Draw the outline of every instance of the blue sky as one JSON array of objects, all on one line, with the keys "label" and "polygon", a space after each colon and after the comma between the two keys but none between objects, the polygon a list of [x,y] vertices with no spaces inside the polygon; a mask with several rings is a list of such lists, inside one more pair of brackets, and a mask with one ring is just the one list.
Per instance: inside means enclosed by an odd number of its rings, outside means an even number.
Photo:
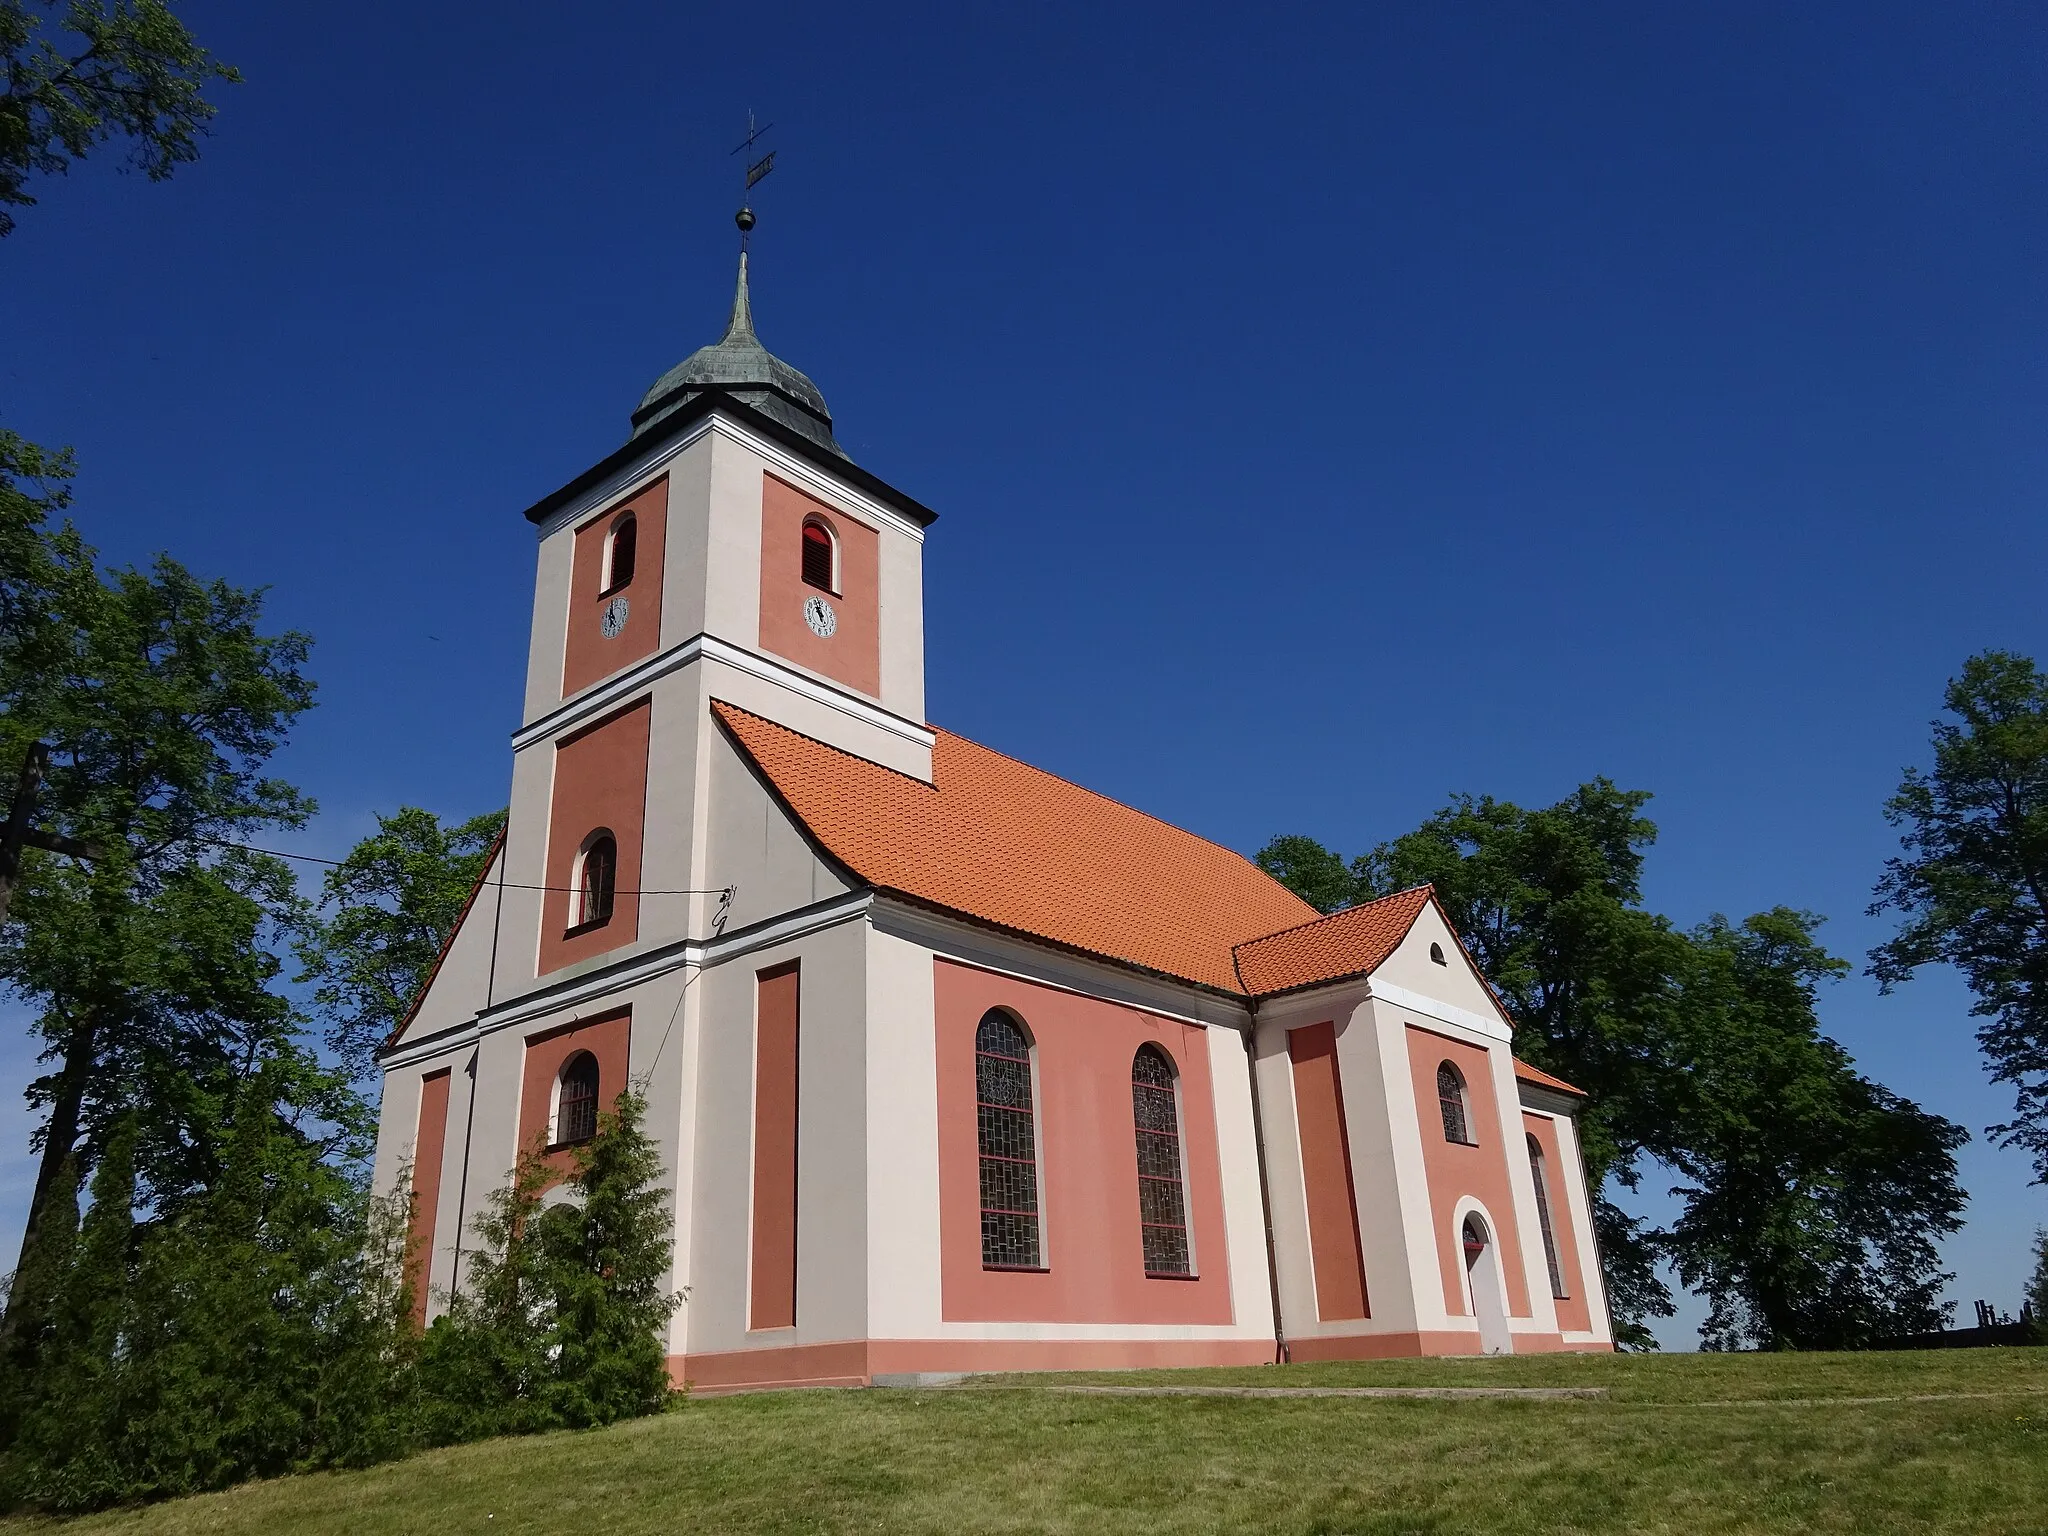
[{"label": "blue sky", "polygon": [[[532,533],[519,511],[618,444],[645,386],[720,328],[732,281],[738,140],[749,108],[775,124],[780,167],[756,198],[755,317],[764,341],[819,382],[854,458],[942,513],[926,549],[931,718],[1243,850],[1299,830],[1351,852],[1411,827],[1457,789],[1545,804],[1596,773],[1656,792],[1649,900],[1683,923],[1785,903],[1829,914],[1825,938],[1857,961],[1887,929],[1862,913],[1892,836],[1878,813],[1963,657],[1991,645],[2048,657],[2048,431],[2048,13],[2033,5],[1154,7],[394,6],[185,6],[202,40],[243,70],[199,162],[158,186],[93,163],[52,182],[0,250],[0,421],[80,454],[78,521],[113,560],[168,549],[200,571],[270,588],[273,620],[312,632],[321,698],[282,763],[324,806],[305,849],[338,852],[401,802],[461,815],[504,803],[530,605]],[[1978,1130],[2008,1103],[1983,1080],[1961,987],[1933,975],[1886,999],[1859,975],[1826,994],[1825,1022],[1874,1076]],[[2021,1158],[1976,1141],[1962,1156],[1971,1225],[1947,1247],[1956,1296],[2016,1307],[2029,1234],[2048,1214]],[[25,1117],[0,1117],[0,1246],[11,1252],[26,1196]],[[13,1014],[0,1070],[28,1073]]]}]

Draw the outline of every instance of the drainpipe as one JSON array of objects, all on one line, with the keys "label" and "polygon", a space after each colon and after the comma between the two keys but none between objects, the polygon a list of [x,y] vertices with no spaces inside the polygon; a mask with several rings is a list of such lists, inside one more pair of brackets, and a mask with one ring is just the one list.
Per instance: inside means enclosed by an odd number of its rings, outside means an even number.
[{"label": "drainpipe", "polygon": [[1277,1271],[1277,1255],[1259,1086],[1256,1076],[1255,1040],[1258,1004],[1255,997],[1248,1000],[1249,1024],[1243,1036],[1254,1129],[1255,1152],[1258,1165],[1269,1289],[1272,1311],[1277,1365],[1289,1363],[1290,1353],[1283,1321]]}]

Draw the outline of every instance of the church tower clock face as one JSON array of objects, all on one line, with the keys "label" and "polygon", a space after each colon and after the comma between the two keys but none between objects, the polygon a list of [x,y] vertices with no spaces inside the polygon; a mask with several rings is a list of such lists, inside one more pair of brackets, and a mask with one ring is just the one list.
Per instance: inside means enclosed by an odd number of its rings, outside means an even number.
[{"label": "church tower clock face", "polygon": [[821,638],[830,638],[837,628],[837,616],[832,606],[821,597],[813,596],[807,598],[804,604],[804,619],[812,632]]},{"label": "church tower clock face", "polygon": [[629,613],[629,601],[622,595],[613,598],[602,611],[600,619],[600,630],[606,639],[616,638],[625,627]]}]

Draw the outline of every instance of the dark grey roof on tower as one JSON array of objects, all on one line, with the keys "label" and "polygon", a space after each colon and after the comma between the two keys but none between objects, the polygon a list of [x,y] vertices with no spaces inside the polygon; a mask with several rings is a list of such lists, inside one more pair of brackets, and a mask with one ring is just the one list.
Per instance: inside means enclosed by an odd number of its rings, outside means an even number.
[{"label": "dark grey roof on tower", "polygon": [[715,343],[701,348],[661,377],[646,394],[632,417],[634,438],[641,435],[710,389],[732,396],[842,458],[846,457],[833,435],[831,418],[822,394],[806,375],[765,350],[752,327],[746,255],[742,252],[733,310],[725,334]]}]

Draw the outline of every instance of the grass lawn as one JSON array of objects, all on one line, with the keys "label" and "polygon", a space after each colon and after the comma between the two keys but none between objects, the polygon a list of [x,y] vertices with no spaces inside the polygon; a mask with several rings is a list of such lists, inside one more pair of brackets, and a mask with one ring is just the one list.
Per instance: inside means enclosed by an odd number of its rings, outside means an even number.
[{"label": "grass lawn", "polygon": [[[357,1473],[294,1478],[72,1524],[66,1532],[237,1533],[654,1533],[732,1531],[1057,1532],[1264,1531],[1309,1533],[1736,1532],[2048,1531],[2048,1349],[1862,1355],[1543,1357],[987,1379],[949,1390],[777,1393],[687,1402],[670,1414],[598,1432],[490,1442]],[[1053,1383],[1326,1386],[1594,1386],[1604,1399],[1458,1400],[1097,1396],[1046,1390]]]}]

